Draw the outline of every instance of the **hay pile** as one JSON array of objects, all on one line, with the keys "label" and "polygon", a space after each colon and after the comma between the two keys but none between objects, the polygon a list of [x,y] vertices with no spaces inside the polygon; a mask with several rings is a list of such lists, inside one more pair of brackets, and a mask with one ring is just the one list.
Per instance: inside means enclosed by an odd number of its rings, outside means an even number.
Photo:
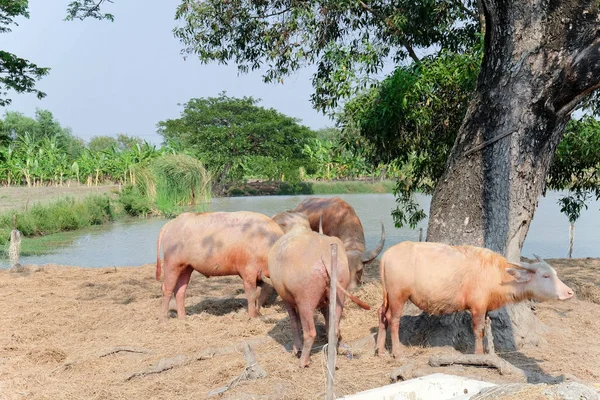
[{"label": "hay pile", "polygon": [[[171,319],[162,324],[159,320],[160,284],[154,278],[154,264],[139,267],[90,269],[56,266],[37,268],[22,268],[15,272],[0,271],[0,393],[12,399],[172,399],[204,398],[211,391],[227,384],[244,371],[246,364],[241,348],[199,360],[193,358],[209,349],[219,349],[250,341],[258,362],[269,376],[265,378],[241,383],[222,394],[222,398],[272,398],[299,399],[322,398],[325,390],[325,378],[319,349],[326,341],[323,318],[319,313],[317,321],[318,336],[310,368],[300,370],[289,352],[292,340],[287,314],[279,300],[264,310],[262,319],[248,320],[241,280],[236,277],[206,279],[197,273],[193,274],[186,298],[188,316],[186,321]],[[372,333],[377,331],[377,309],[382,301],[379,283],[369,282],[355,293],[373,308],[366,312],[347,300],[341,327],[344,344],[356,343],[353,347],[354,353],[338,356],[336,376],[336,395],[340,396],[388,384],[390,372],[409,361],[425,373],[443,372],[496,382],[512,382],[520,378],[500,375],[494,370],[458,366],[434,368],[427,365],[430,354],[455,351],[443,348],[406,347],[406,359],[396,360],[387,355],[379,359],[371,354]],[[600,327],[600,305],[575,300],[570,302],[538,305],[538,315],[550,328],[546,345],[505,356],[518,367],[537,373],[540,380],[558,380],[573,377],[592,383],[600,380],[600,345],[596,337]],[[173,359],[179,355],[191,361],[161,373],[127,379],[132,373],[144,371],[165,359]]]}]

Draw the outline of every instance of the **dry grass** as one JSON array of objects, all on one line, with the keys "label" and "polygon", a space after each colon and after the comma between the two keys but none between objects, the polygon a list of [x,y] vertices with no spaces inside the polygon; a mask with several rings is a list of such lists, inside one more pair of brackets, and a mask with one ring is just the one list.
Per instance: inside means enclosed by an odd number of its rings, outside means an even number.
[{"label": "dry grass", "polygon": [[[242,383],[223,394],[224,398],[249,398],[307,399],[324,397],[325,377],[318,348],[313,352],[311,368],[299,370],[296,360],[284,347],[290,348],[292,339],[287,315],[279,300],[263,311],[263,319],[248,320],[241,279],[236,277],[207,279],[194,272],[186,300],[188,316],[186,321],[171,319],[163,323],[159,322],[160,284],[154,278],[154,265],[145,265],[140,267],[91,269],[56,266],[37,268],[23,268],[18,272],[0,271],[0,399],[176,399],[205,398],[208,392],[226,384],[243,371],[245,364],[242,352],[217,356],[213,359],[193,362],[162,373],[125,380],[129,374],[146,369],[160,360],[180,354],[192,356],[209,347],[224,347],[251,339],[270,338],[263,344],[254,348],[259,363],[269,375],[264,379]],[[550,328],[544,345],[514,353],[509,360],[519,367],[538,372],[541,377],[562,379],[569,375],[590,383],[600,382],[600,345],[597,333],[600,329],[600,305],[578,300],[567,302],[538,305],[538,316]],[[429,355],[452,349],[407,347],[405,360],[374,356],[368,351],[359,351],[350,358],[341,354],[337,359],[336,392],[338,396],[388,384],[390,372],[410,359],[418,368],[428,372],[444,372],[497,382],[516,381],[515,377],[498,375],[494,370],[458,366],[435,368],[426,366]],[[371,281],[357,291],[358,296],[372,306],[372,311],[365,311],[347,301],[341,328],[344,344],[363,337],[377,329],[377,310],[381,301],[380,285]],[[565,281],[587,271],[587,282],[600,279],[600,260],[576,260],[569,262],[554,262]],[[119,345],[148,349],[151,353],[120,352],[103,357],[98,355]],[[317,323],[319,337],[315,345],[322,346],[326,340],[323,318],[319,313]]]}]

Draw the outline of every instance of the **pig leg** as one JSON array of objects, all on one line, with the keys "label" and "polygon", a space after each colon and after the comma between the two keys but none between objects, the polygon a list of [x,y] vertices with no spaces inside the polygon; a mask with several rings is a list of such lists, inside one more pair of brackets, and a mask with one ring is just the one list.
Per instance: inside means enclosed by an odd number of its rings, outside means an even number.
[{"label": "pig leg", "polygon": [[483,340],[485,320],[486,313],[485,310],[471,309],[474,336],[475,338],[475,354],[484,354]]},{"label": "pig leg", "polygon": [[263,282],[261,286],[261,289],[260,294],[258,298],[257,305],[257,312],[260,312],[260,309],[265,303],[272,293],[273,293],[274,289],[271,285],[268,284]]},{"label": "pig leg", "polygon": [[293,335],[294,343],[292,349],[292,354],[296,356],[300,356],[300,351],[302,347],[301,330],[301,326],[299,317],[294,305],[286,303],[284,304],[290,318],[291,327]]},{"label": "pig leg", "polygon": [[190,280],[193,269],[191,266],[187,266],[180,274],[177,280],[175,288],[175,296],[177,307],[177,313],[179,319],[185,319],[186,315],[185,308],[185,293]]},{"label": "pig leg", "polygon": [[243,283],[248,303],[248,313],[250,318],[258,317],[259,315],[257,308],[257,292],[256,277],[253,281],[249,278],[243,277]]},{"label": "pig leg", "polygon": [[407,299],[405,298],[398,299],[391,299],[385,318],[389,321],[391,339],[392,341],[392,354],[395,358],[399,358],[401,355],[401,345],[399,337],[400,321],[402,316],[403,310],[404,305]]},{"label": "pig leg", "polygon": [[388,324],[388,320],[386,317],[387,309],[384,309],[384,305],[382,304],[378,311],[379,321],[379,329],[377,337],[376,351],[377,355],[382,356],[385,352],[385,343],[387,332]]},{"label": "pig leg", "polygon": [[339,345],[342,339],[340,327],[340,323],[343,311],[343,307],[344,301],[343,297],[338,297],[336,305],[336,334],[338,341],[337,340],[336,351],[340,350],[339,349]]},{"label": "pig leg", "polygon": [[314,321],[314,307],[299,307],[299,312],[302,326],[303,334],[303,338],[304,342],[300,359],[300,367],[308,367],[310,363],[310,354],[314,341],[316,337],[316,331]]},{"label": "pig leg", "polygon": [[179,269],[172,266],[165,259],[164,270],[164,278],[162,286],[162,290],[163,294],[161,312],[160,316],[161,320],[166,320],[168,316],[170,300],[172,296],[179,277]]},{"label": "pig leg", "polygon": [[320,309],[325,321],[325,334],[328,335],[329,329],[329,307],[327,304],[326,306]]}]

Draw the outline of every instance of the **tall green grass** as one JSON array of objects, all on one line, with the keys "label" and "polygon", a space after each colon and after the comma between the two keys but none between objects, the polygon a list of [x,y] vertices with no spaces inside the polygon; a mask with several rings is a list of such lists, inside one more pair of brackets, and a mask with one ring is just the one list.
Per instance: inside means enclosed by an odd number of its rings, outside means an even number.
[{"label": "tall green grass", "polygon": [[131,215],[138,215],[159,214],[167,216],[173,216],[186,207],[208,203],[211,197],[211,181],[210,176],[200,161],[190,156],[182,154],[174,154],[154,159],[147,167],[136,167],[134,184],[126,189],[120,199],[126,212]]},{"label": "tall green grass", "polygon": [[42,236],[64,231],[71,231],[94,225],[102,224],[113,220],[118,212],[107,195],[93,195],[78,201],[68,197],[49,204],[35,204],[26,210],[14,210],[0,215],[0,245],[4,245],[8,242],[13,225],[13,219],[16,215],[16,227],[26,237]]}]

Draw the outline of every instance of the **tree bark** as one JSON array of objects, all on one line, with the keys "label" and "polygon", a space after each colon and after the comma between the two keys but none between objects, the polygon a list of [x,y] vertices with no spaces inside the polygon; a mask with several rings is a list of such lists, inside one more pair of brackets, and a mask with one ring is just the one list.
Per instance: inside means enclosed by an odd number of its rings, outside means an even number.
[{"label": "tree bark", "polygon": [[[456,140],[445,171],[437,186],[432,201],[426,240],[458,245],[472,245],[485,247],[505,255],[510,261],[518,261],[554,153],[572,112],[585,97],[600,86],[600,23],[597,0],[549,0],[541,1],[501,0],[482,0],[486,28],[484,56],[476,90]],[[503,310],[494,322],[495,328],[519,329],[507,321]],[[520,318],[531,321],[533,315],[522,306],[512,308],[519,310]]]}]

